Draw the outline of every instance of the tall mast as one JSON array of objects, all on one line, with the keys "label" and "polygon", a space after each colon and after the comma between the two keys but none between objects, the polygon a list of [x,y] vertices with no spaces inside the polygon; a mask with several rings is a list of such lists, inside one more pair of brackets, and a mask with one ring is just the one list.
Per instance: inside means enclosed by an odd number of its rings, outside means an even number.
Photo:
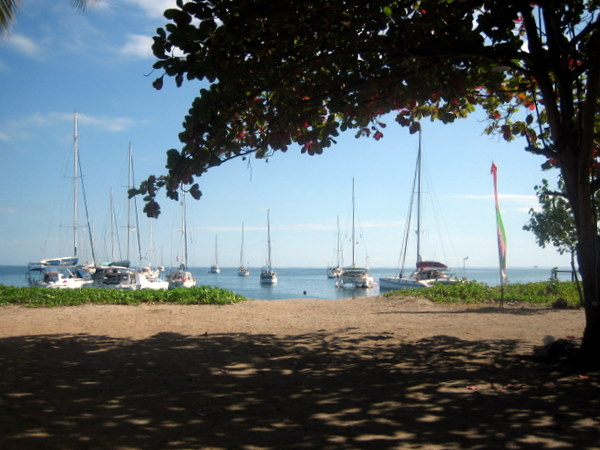
[{"label": "tall mast", "polygon": [[[127,205],[127,222],[126,229],[127,233],[126,248],[126,259],[130,261],[130,245],[131,223],[131,200],[128,196]],[[131,162],[131,143],[129,143],[128,152],[128,171],[127,190],[131,189],[131,169],[132,171]]]},{"label": "tall mast", "polygon": [[355,238],[355,182],[353,177],[352,184],[352,265],[354,266],[356,265],[355,258],[355,247],[356,243]]},{"label": "tall mast", "polygon": [[337,216],[337,268],[341,267],[341,250],[340,231],[340,227],[339,216]]},{"label": "tall mast", "polygon": [[77,230],[79,225],[78,220],[78,146],[78,123],[77,112],[74,115],[74,126],[73,149],[74,153],[73,162],[73,233],[73,248],[74,256],[78,256],[78,236]]},{"label": "tall mast", "polygon": [[137,203],[135,197],[133,199],[133,211],[135,218],[135,225],[131,224],[131,199],[129,196],[129,190],[132,189],[135,184],[133,160],[133,154],[131,142],[130,141],[128,149],[128,183],[127,190],[128,202],[127,237],[127,259],[129,259],[130,239],[130,233],[135,230],[136,232],[136,238],[139,263],[141,266],[143,258],[141,244],[139,218],[137,210]]},{"label": "tall mast", "polygon": [[185,191],[182,190],[182,225],[184,241],[184,259],[183,263],[184,267],[187,267],[188,250],[187,237],[186,210],[185,195]]},{"label": "tall mast", "polygon": [[218,235],[215,235],[215,265],[219,266],[218,265]]},{"label": "tall mast", "polygon": [[421,220],[421,133],[419,130],[419,142],[418,146],[417,167],[417,226],[416,230],[417,238],[417,263],[422,261],[420,250]]},{"label": "tall mast", "polygon": [[241,241],[240,260],[240,267],[241,267],[245,264],[243,263],[244,255],[244,223],[242,223],[242,237]]},{"label": "tall mast", "polygon": [[270,221],[269,210],[267,210],[268,233],[268,254],[267,267],[270,268],[271,266],[271,248],[270,229]]}]

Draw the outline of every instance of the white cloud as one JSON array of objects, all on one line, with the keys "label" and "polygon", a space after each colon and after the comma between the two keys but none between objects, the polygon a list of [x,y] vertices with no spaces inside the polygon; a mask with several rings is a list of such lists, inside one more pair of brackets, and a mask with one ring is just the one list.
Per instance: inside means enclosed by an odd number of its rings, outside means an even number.
[{"label": "white cloud", "polygon": [[[129,128],[134,124],[134,120],[130,118],[120,117],[96,117],[84,114],[78,113],[78,122],[84,124],[104,130],[112,132],[116,132],[125,130]],[[67,115],[69,120],[73,120],[73,115]],[[65,116],[65,114],[61,114],[61,116]]]},{"label": "white cloud", "polygon": [[[30,130],[51,126],[58,122],[73,122],[73,113],[54,112],[44,114],[38,113],[12,120],[2,125],[2,131],[0,131],[0,140],[6,141],[17,138],[27,138],[30,134]],[[79,123],[91,127],[110,132],[118,132],[129,129],[135,122],[133,119],[125,117],[110,117],[94,116],[78,113],[78,119]]]},{"label": "white cloud", "polygon": [[19,53],[24,54],[28,56],[38,56],[40,52],[38,45],[32,40],[23,35],[17,34],[11,34],[7,40],[8,46],[12,48]]},{"label": "white cloud", "polygon": [[158,18],[162,18],[165,10],[171,8],[175,8],[176,4],[175,0],[129,0],[127,2],[135,5],[140,8],[150,17]]},{"label": "white cloud", "polygon": [[127,41],[120,51],[121,54],[126,55],[133,56],[141,58],[153,58],[153,54],[151,48],[153,41],[152,37],[143,35],[133,34],[127,34]]}]

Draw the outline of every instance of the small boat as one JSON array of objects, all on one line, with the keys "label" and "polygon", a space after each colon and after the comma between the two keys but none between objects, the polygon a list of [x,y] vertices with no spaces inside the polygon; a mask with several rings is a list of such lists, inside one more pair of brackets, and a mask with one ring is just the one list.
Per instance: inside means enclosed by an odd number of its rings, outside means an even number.
[{"label": "small boat", "polygon": [[355,249],[356,245],[355,234],[355,211],[354,180],[353,178],[352,191],[352,266],[344,267],[341,272],[340,279],[335,286],[342,287],[367,288],[371,288],[375,285],[373,277],[370,274],[368,267],[363,267],[356,265],[355,258]]},{"label": "small boat", "polygon": [[[50,264],[45,264],[48,260],[44,260],[37,263],[30,263],[28,269],[28,285],[34,287],[40,287],[58,289],[74,289],[91,286],[92,279],[89,273],[84,268],[77,266],[77,258],[73,259],[69,258],[70,262],[74,260],[75,264],[52,264],[55,260],[54,258]],[[64,257],[59,259],[66,260]]]},{"label": "small boat", "polygon": [[270,223],[269,210],[267,210],[268,237],[268,255],[265,267],[261,270],[260,279],[260,284],[276,284],[278,280],[278,276],[277,272],[273,270],[271,263],[271,248],[270,227]]},{"label": "small boat", "polygon": [[453,284],[458,282],[459,280],[450,274],[447,265],[437,261],[424,261],[421,257],[421,163],[422,156],[421,143],[421,135],[419,132],[419,142],[415,172],[410,202],[409,214],[406,227],[403,244],[402,254],[405,255],[410,232],[412,212],[411,210],[415,195],[417,200],[416,243],[416,249],[417,257],[416,268],[410,276],[405,276],[401,269],[398,275],[379,278],[379,285],[381,290],[406,289],[416,289],[429,287],[436,284]]},{"label": "small boat", "polygon": [[106,289],[129,290],[137,290],[141,289],[141,280],[140,276],[135,269],[129,267],[110,264],[106,266],[97,266],[92,277],[93,280],[92,287]]},{"label": "small boat", "polygon": [[192,273],[187,270],[185,264],[181,264],[178,269],[171,272],[168,277],[168,289],[183,288],[190,288],[196,286],[196,280]]},{"label": "small boat", "polygon": [[160,266],[156,269],[152,269],[152,267],[148,266],[142,266],[137,269],[137,273],[139,274],[140,278],[140,284],[142,289],[164,290],[168,289],[169,285],[169,281],[162,279],[161,276],[164,270],[164,267]]},{"label": "small boat", "polygon": [[211,265],[210,269],[210,273],[217,274],[221,273],[220,272],[220,268],[218,262],[218,239],[216,235],[215,238],[215,262]]},{"label": "small boat", "polygon": [[401,272],[398,276],[384,277],[380,277],[379,282],[380,288],[389,290],[398,289],[416,289],[430,287],[435,284],[453,284],[459,281],[455,277],[451,275],[448,268],[445,264],[435,261],[419,261],[416,266],[416,270],[408,277],[403,276]]},{"label": "small boat", "polygon": [[[169,285],[168,281],[162,279],[160,276],[164,269],[161,265],[157,270],[148,265],[143,265],[135,268],[135,275],[136,279],[135,283],[139,289],[166,290]],[[133,227],[131,224],[131,199],[128,198],[127,216],[128,218],[127,230],[136,232],[137,243],[137,247],[139,254],[139,260],[140,264],[144,259],[142,255],[139,220],[135,198],[133,202],[134,206],[133,211],[136,225]],[[128,191],[135,186],[132,146],[130,142],[128,150]],[[130,266],[129,260],[130,246],[130,233],[127,233],[127,248],[126,252],[127,258],[126,263],[112,265],[120,265],[126,267]]]},{"label": "small boat", "polygon": [[186,266],[188,254],[186,217],[185,192],[182,192],[182,236],[184,251],[183,249],[184,258],[178,269],[172,271],[168,277],[168,289],[183,288],[190,288],[196,286],[196,280],[192,273],[187,270]]},{"label": "small boat", "polygon": [[[44,259],[29,264],[27,278],[29,286],[38,287],[65,289],[74,289],[92,285],[92,280],[89,271],[86,267],[79,265],[78,246],[78,230],[79,226],[78,217],[78,183],[81,181],[83,187],[83,182],[80,171],[78,140],[78,117],[75,113],[74,118],[73,154],[73,256],[60,257]],[[93,246],[91,246],[92,256],[94,251]]]},{"label": "small boat", "polygon": [[241,242],[240,259],[240,265],[237,271],[238,276],[240,276],[245,277],[250,275],[250,273],[249,268],[245,265],[244,264],[244,225],[242,222],[242,238]]}]

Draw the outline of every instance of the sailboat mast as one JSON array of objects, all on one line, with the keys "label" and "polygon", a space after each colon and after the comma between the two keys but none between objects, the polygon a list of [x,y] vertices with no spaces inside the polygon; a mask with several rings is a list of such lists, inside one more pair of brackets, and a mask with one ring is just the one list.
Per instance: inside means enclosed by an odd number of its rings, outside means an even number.
[{"label": "sailboat mast", "polygon": [[417,226],[416,230],[417,238],[417,263],[422,261],[420,249],[421,222],[421,133],[419,130],[418,156],[417,157]]},{"label": "sailboat mast", "polygon": [[78,235],[77,231],[79,223],[78,222],[78,165],[79,167],[78,158],[78,121],[77,112],[74,115],[74,135],[73,139],[74,143],[73,148],[74,153],[73,164],[73,217],[73,255],[78,257]]},{"label": "sailboat mast", "polygon": [[184,241],[184,259],[183,264],[186,268],[187,266],[188,251],[187,238],[187,229],[186,210],[185,195],[185,191],[183,191],[182,200],[182,226]]},{"label": "sailboat mast", "polygon": [[340,268],[341,266],[341,244],[340,231],[340,227],[339,216],[337,216],[337,267]]},{"label": "sailboat mast", "polygon": [[129,235],[135,228],[139,263],[141,265],[144,258],[142,254],[139,218],[137,208],[137,203],[135,197],[133,199],[133,211],[135,218],[135,225],[131,226],[131,202],[132,200],[129,196],[129,190],[135,186],[132,145],[129,142],[128,155],[128,174],[129,172],[127,192],[128,200],[128,223],[127,227],[128,231],[128,252],[127,259],[129,259]]},{"label": "sailboat mast", "polygon": [[[128,198],[127,205],[127,224],[126,229],[127,233],[126,248],[126,258],[129,262],[130,258],[130,245],[131,223],[131,199]],[[131,143],[129,143],[128,152],[128,173],[127,190],[131,189],[131,173],[132,169],[131,164]]]},{"label": "sailboat mast", "polygon": [[242,223],[242,237],[241,241],[240,260],[240,267],[244,266],[243,265],[244,253],[244,223]]},{"label": "sailboat mast", "polygon": [[215,265],[219,266],[218,265],[218,235],[215,235]]},{"label": "sailboat mast", "polygon": [[268,254],[267,267],[271,268],[271,247],[270,228],[270,219],[269,210],[267,210],[267,214],[268,234]]},{"label": "sailboat mast", "polygon": [[355,238],[355,182],[353,177],[352,184],[352,265],[354,266],[356,265],[355,256],[355,247],[356,243]]}]

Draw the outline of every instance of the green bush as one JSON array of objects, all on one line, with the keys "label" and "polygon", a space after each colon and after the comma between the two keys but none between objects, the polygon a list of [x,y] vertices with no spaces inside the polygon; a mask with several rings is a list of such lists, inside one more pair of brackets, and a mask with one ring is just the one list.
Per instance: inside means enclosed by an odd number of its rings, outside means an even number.
[{"label": "green bush", "polygon": [[579,299],[575,282],[559,282],[555,280],[545,282],[541,282],[505,285],[503,296],[501,286],[489,286],[483,283],[469,281],[446,285],[440,284],[424,289],[406,289],[390,291],[384,294],[388,298],[422,297],[436,303],[487,303],[491,302],[524,303],[542,306],[553,306],[558,299],[566,300],[566,307],[579,307]]},{"label": "green bush", "polygon": [[239,302],[245,300],[244,297],[227,290],[211,286],[200,286],[187,289],[181,288],[167,291],[146,289],[138,290],[120,290],[89,288],[73,289],[54,289],[31,287],[16,287],[0,285],[0,306],[12,304],[34,307],[72,306],[87,304],[139,305],[140,303],[192,304],[226,304]]}]

